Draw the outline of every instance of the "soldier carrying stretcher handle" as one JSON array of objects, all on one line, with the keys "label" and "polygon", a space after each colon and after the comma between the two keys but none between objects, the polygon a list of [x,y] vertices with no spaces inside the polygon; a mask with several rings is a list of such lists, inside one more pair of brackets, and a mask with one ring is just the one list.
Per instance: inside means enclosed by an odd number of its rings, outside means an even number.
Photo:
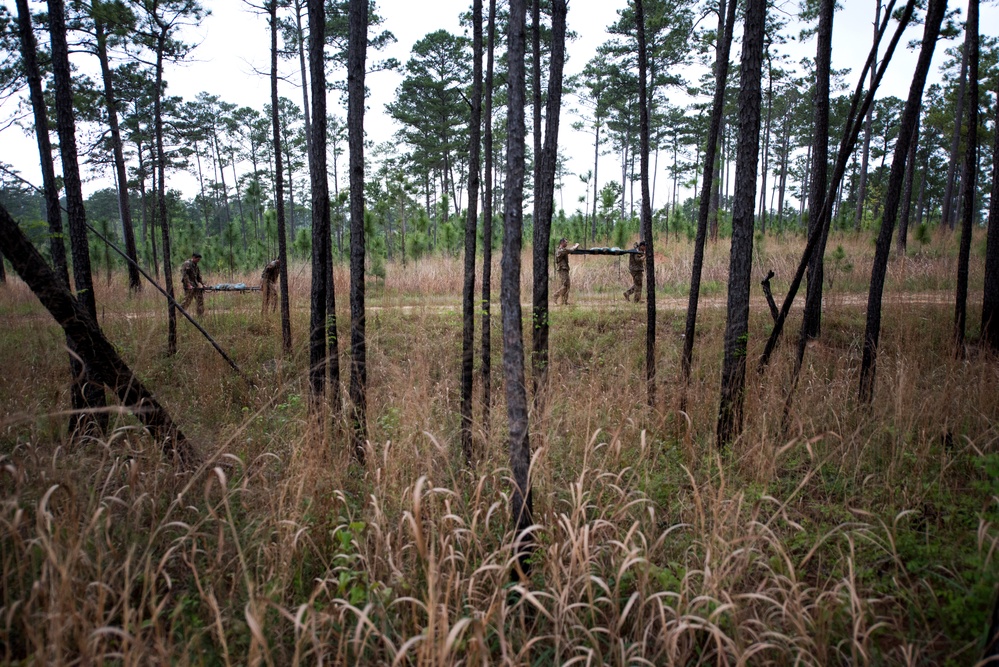
[{"label": "soldier carrying stretcher handle", "polygon": [[181,268],[181,280],[185,297],[180,306],[186,310],[192,299],[196,301],[196,311],[199,318],[204,315],[204,290],[206,286],[203,282],[198,264],[202,256],[195,251],[190,258],[182,263]]},{"label": "soldier carrying stretcher handle", "polygon": [[629,272],[633,280],[633,284],[628,290],[624,292],[624,297],[626,301],[631,301],[630,296],[634,293],[634,303],[641,303],[642,285],[644,276],[646,244],[644,240],[635,243],[635,249],[638,251],[629,255]]}]

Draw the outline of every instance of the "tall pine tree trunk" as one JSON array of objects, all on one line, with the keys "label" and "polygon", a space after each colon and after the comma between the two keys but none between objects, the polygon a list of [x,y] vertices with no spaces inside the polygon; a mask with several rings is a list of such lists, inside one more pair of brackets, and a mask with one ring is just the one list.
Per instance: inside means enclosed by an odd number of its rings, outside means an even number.
[{"label": "tall pine tree trunk", "polygon": [[[828,146],[830,103],[829,98],[831,61],[831,41],[836,0],[820,0],[815,73],[815,91],[811,155],[812,161],[808,194],[808,233],[813,234],[820,224],[820,219],[828,182]],[[822,295],[826,238],[823,234],[819,240],[808,267],[805,307],[803,318],[799,356],[803,355],[804,341],[819,337],[821,329]]]},{"label": "tall pine tree trunk", "polygon": [[565,0],[552,0],[552,34],[544,142],[540,155],[540,167],[537,171],[538,178],[535,189],[535,207],[533,261],[533,335],[532,366],[537,414],[543,414],[549,361],[549,302],[548,262],[554,203],[554,188],[558,146],[558,137],[565,52],[565,39],[567,4]]},{"label": "tall pine tree trunk", "polygon": [[532,496],[529,475],[531,456],[529,432],[520,292],[525,146],[525,82],[524,65],[526,0],[510,0],[508,24],[508,78],[506,174],[504,196],[504,231],[502,261],[501,298],[503,340],[503,360],[509,434],[509,455],[514,487],[511,491],[511,515],[515,533],[515,549],[521,572],[527,574],[532,540],[527,530],[532,524]]},{"label": "tall pine tree trunk", "polygon": [[725,446],[741,433],[743,413],[752,255],[757,165],[759,150],[762,52],[767,0],[747,0],[740,75],[739,120],[735,193],[733,207],[733,230],[729,271],[729,283],[719,415],[717,426],[717,443],[720,448]]},{"label": "tall pine tree trunk", "polygon": [[463,320],[461,386],[461,441],[466,463],[472,465],[475,459],[472,443],[474,340],[475,306],[474,299],[477,221],[478,217],[478,194],[480,177],[482,76],[482,0],[473,0],[472,22],[473,26],[473,77],[469,142],[469,154],[468,189],[469,201],[465,226],[463,298]]},{"label": "tall pine tree trunk", "polygon": [[890,171],[881,227],[877,240],[870,284],[860,381],[859,397],[862,402],[870,403],[873,398],[873,394],[881,319],[882,294],[891,247],[891,239],[899,207],[909,145],[913,138],[913,129],[918,121],[923,91],[946,7],[946,0],[930,0],[925,21],[922,45],[902,117],[893,160]]},{"label": "tall pine tree trunk", "polygon": [[136,291],[142,290],[138,267],[136,245],[128,193],[128,183],[117,111],[117,104],[107,50],[107,37],[104,24],[100,19],[95,17],[95,28],[97,47],[97,52],[102,74],[105,101],[111,138],[117,186],[117,197],[126,253],[131,262],[127,263],[129,279],[129,289]]},{"label": "tall pine tree trunk", "polygon": [[975,200],[978,166],[978,141],[977,137],[979,94],[978,78],[979,64],[979,0],[969,0],[966,27],[966,51],[968,55],[967,111],[968,129],[962,183],[961,237],[959,249],[955,309],[954,331],[955,351],[959,358],[963,358],[966,329],[970,250],[976,208]]},{"label": "tall pine tree trunk", "polygon": [[[866,117],[864,129],[864,139],[862,153],[862,160],[859,185],[854,224],[855,231],[859,231],[861,227],[867,191],[868,167],[872,129],[873,105],[868,110]],[[874,27],[875,49],[879,36],[879,27],[881,11],[881,0],[875,0],[876,9]],[[870,73],[872,90],[874,87],[875,68],[872,67]]]},{"label": "tall pine tree trunk", "polygon": [[916,160],[919,135],[919,119],[917,119],[913,129],[913,133],[906,162],[906,173],[902,197],[902,207],[898,234],[896,240],[896,255],[904,257],[907,245],[907,237],[912,207],[912,198],[915,173],[917,169]]},{"label": "tall pine tree trunk", "polygon": [[942,204],[942,214],[941,225],[946,225],[949,229],[953,230],[955,226],[953,213],[955,194],[955,183],[959,161],[960,142],[966,91],[968,62],[968,54],[966,46],[962,50],[962,58],[959,76],[959,82],[954,119],[954,128],[951,139],[950,156],[945,184],[945,189]]},{"label": "tall pine tree trunk", "polygon": [[644,4],[644,0],[635,0],[639,74],[640,138],[640,170],[642,203],[641,212],[641,239],[646,242],[645,260],[647,324],[646,331],[646,367],[647,401],[650,407],[655,406],[656,387],[655,383],[656,369],[655,351],[656,335],[656,313],[654,248],[652,228],[652,215],[649,177],[650,135],[649,120],[651,102],[648,87],[648,60],[646,42]]},{"label": "tall pine tree trunk", "polygon": [[[35,125],[35,133],[39,151],[50,243],[50,252],[56,276],[68,290],[70,285],[62,222],[62,216],[53,162],[47,114],[41,83],[41,77],[36,57],[37,47],[27,0],[17,0],[18,23],[22,48],[22,63],[28,84]],[[72,341],[67,338],[67,347],[70,351],[71,405],[74,411],[82,411],[86,408],[84,389],[85,380],[84,369],[77,355],[72,352]],[[71,433],[81,426],[84,413],[76,412],[70,419],[69,429]]]},{"label": "tall pine tree trunk", "polygon": [[[327,336],[328,314],[335,318],[335,312],[327,313],[328,297],[327,291],[331,286],[330,244],[330,202],[327,169],[326,145],[327,141],[326,84],[324,49],[325,43],[325,8],[322,0],[308,0],[309,24],[309,66],[312,91],[312,114],[315,119],[307,131],[311,133],[308,144],[308,150],[312,196],[312,262],[309,347],[310,353],[310,407],[321,423],[326,424],[322,416],[327,372]],[[298,24],[300,56],[303,61],[301,39],[302,35],[300,3],[295,3]],[[307,101],[308,92],[302,91]]]},{"label": "tall pine tree trunk", "polygon": [[[981,335],[983,343],[995,353],[999,351],[999,130],[994,135],[994,142],[992,156],[992,185],[989,209],[984,272],[984,288],[982,314]],[[996,123],[993,127],[999,127],[999,96],[997,96],[996,111]],[[995,648],[999,652],[999,644]]]},{"label": "tall pine tree trunk", "polygon": [[494,53],[496,6],[496,0],[489,0],[489,12],[487,32],[487,59],[485,84],[484,137],[485,160],[484,169],[483,224],[483,265],[481,285],[482,301],[481,367],[483,406],[483,430],[488,439],[491,429],[491,291],[493,195],[493,137],[492,130]]},{"label": "tall pine tree trunk", "polygon": [[350,263],[351,354],[350,393],[352,408],[352,443],[356,458],[364,462],[366,434],[366,388],[365,294],[364,275],[365,250],[364,213],[364,163],[363,140],[364,87],[368,16],[367,0],[349,0],[348,84],[348,121],[350,218],[351,222]]},{"label": "tall pine tree trunk", "polygon": [[163,69],[163,60],[167,37],[165,27],[159,27],[160,31],[157,35],[156,58],[156,90],[154,94],[154,127],[156,150],[155,166],[156,172],[156,190],[157,218],[161,227],[164,285],[168,295],[168,355],[174,355],[177,350],[177,334],[176,307],[174,299],[169,221],[167,211],[165,181],[165,164],[164,133],[162,113]]},{"label": "tall pine tree trunk", "polygon": [[271,24],[271,71],[270,75],[271,93],[271,116],[274,168],[275,203],[277,218],[278,250],[280,265],[282,349],[286,354],[290,353],[292,344],[290,320],[290,305],[288,289],[288,258],[285,222],[283,177],[281,159],[282,146],[278,111],[279,107],[277,62],[278,60],[277,35],[279,28],[277,20],[277,0],[271,0],[268,4],[269,19]]},{"label": "tall pine tree trunk", "polygon": [[[76,297],[85,311],[97,322],[96,306],[86,225],[86,219],[79,168],[75,131],[72,84],[67,42],[64,7],[62,0],[48,0],[49,19],[52,53],[52,63],[55,86],[56,117],[64,182],[73,265],[73,278],[76,289]],[[94,426],[100,433],[107,429],[108,416],[104,409],[107,405],[103,387],[93,381],[91,371],[84,362],[82,373],[82,407],[90,412],[84,422],[87,427]]]},{"label": "tall pine tree trunk", "polygon": [[730,51],[737,6],[737,0],[720,0],[718,42],[715,69],[715,85],[706,151],[703,181],[699,199],[699,211],[685,329],[684,344],[681,359],[681,371],[684,388],[681,401],[683,410],[686,406],[686,388],[689,382],[701,279],[711,194],[714,190],[715,164],[722,121]]}]

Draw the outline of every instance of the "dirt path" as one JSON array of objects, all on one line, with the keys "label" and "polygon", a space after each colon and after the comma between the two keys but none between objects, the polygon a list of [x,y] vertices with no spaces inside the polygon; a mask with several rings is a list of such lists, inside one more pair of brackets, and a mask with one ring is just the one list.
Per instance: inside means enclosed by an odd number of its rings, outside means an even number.
[{"label": "dirt path", "polygon": [[[405,314],[460,312],[461,305],[457,297],[453,303],[442,303],[435,297],[431,303],[405,303],[406,299],[393,297],[388,299],[375,299],[368,301],[367,310],[372,313],[389,312],[399,312]],[[645,305],[625,302],[621,297],[615,298],[608,294],[584,296],[574,300],[567,306],[551,305],[550,309],[556,313],[563,310],[588,310],[611,311],[644,309]],[[883,302],[884,306],[899,305],[951,305],[954,299],[953,291],[940,291],[886,294]],[[114,305],[98,304],[99,318],[102,322],[109,318],[122,317],[130,321],[161,317],[166,313],[161,309],[156,309],[133,312],[114,309]],[[862,293],[835,293],[824,296],[824,308],[866,308],[867,295]],[[225,314],[254,314],[259,312],[258,300],[254,299],[246,304],[214,304],[207,308],[206,320]],[[657,295],[657,310],[665,312],[685,312],[688,304],[687,296],[669,296]],[[46,312],[35,312],[28,314],[5,314],[0,317],[0,321],[9,323],[46,321],[50,319]],[[723,309],[727,302],[725,294],[699,298],[698,308],[703,309]],[[752,307],[766,310],[767,306],[762,296],[754,294]],[[794,304],[795,311],[803,306],[803,297],[800,293]],[[293,310],[300,311],[308,310],[308,303],[304,300]],[[530,312],[531,302],[522,302],[524,312]],[[493,313],[499,314],[498,299],[493,305]],[[778,298],[777,302],[780,307],[782,298]]]}]

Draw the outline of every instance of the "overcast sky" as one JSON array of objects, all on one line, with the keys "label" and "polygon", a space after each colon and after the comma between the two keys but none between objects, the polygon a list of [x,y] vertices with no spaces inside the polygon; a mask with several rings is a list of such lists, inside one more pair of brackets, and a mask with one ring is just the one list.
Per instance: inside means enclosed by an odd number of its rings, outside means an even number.
[{"label": "overcast sky", "polygon": [[[269,70],[269,34],[266,18],[239,0],[202,0],[212,14],[186,36],[188,41],[199,43],[187,63],[167,70],[168,93],[192,99],[203,90],[228,102],[260,109],[270,100],[269,81],[261,72]],[[394,57],[405,64],[413,44],[425,35],[441,28],[460,34],[459,15],[470,8],[470,0],[436,0],[426,3],[409,0],[378,0],[378,11],[385,20],[382,28],[392,32],[398,41],[376,57]],[[834,21],[833,68],[851,68],[853,73],[847,77],[852,89],[870,46],[875,0],[842,0]],[[580,71],[607,37],[606,27],[615,21],[625,0],[569,0],[568,24],[579,38],[568,45],[567,76]],[[403,75],[391,72],[369,74],[366,83],[370,90],[365,119],[366,136],[377,144],[391,140],[398,127],[385,113],[385,104],[392,100]],[[570,159],[569,170],[582,174],[592,168],[593,150],[592,135],[570,129],[575,118],[567,111],[577,103],[570,97],[564,99],[560,136],[561,149]],[[14,126],[0,134],[0,159],[13,164],[32,182],[40,182],[35,141]],[[906,98],[916,53],[900,48],[891,64],[880,94]],[[582,205],[576,201],[584,192],[578,176],[567,177],[561,202],[556,192],[556,206],[564,206],[568,214]],[[790,21],[786,34],[796,37],[801,25],[797,23],[798,0],[776,0],[773,11],[782,12]],[[999,9],[992,3],[983,3],[981,22],[983,34],[994,34],[999,26]],[[801,45],[794,40],[781,48],[791,54],[793,62],[814,54],[814,38]],[[620,166],[611,155],[601,159],[600,184],[620,178]],[[169,177],[170,185],[192,195],[195,190],[194,176],[178,174]],[[663,206],[666,189],[666,159],[661,155],[655,206]],[[301,90],[289,82],[282,82],[278,93],[301,105]],[[110,185],[108,179],[95,175],[85,186],[87,192]],[[290,81],[300,81],[296,61],[281,64]],[[943,48],[955,43],[943,42],[935,51],[933,81],[938,77],[936,69],[943,58]],[[329,96],[329,112],[347,115],[339,105],[339,94]],[[903,42],[921,37],[922,26],[908,30]],[[81,68],[94,68],[81,54],[74,60]],[[674,104],[685,104],[688,100],[676,92]],[[707,18],[704,27],[714,27],[715,17]],[[700,73],[692,70],[688,75],[694,79]]]}]

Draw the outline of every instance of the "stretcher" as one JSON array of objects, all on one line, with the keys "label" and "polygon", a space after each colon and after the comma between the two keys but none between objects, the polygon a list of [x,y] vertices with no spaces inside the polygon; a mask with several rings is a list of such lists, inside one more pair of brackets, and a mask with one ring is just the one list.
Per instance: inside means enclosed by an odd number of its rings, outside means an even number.
[{"label": "stretcher", "polygon": [[258,286],[249,286],[244,283],[220,283],[213,286],[206,286],[202,289],[207,292],[237,292],[260,291],[262,287]]},{"label": "stretcher", "polygon": [[569,254],[596,255],[612,255],[637,254],[641,251],[637,249],[624,249],[617,247],[593,247],[588,249],[580,248],[568,250]]}]

